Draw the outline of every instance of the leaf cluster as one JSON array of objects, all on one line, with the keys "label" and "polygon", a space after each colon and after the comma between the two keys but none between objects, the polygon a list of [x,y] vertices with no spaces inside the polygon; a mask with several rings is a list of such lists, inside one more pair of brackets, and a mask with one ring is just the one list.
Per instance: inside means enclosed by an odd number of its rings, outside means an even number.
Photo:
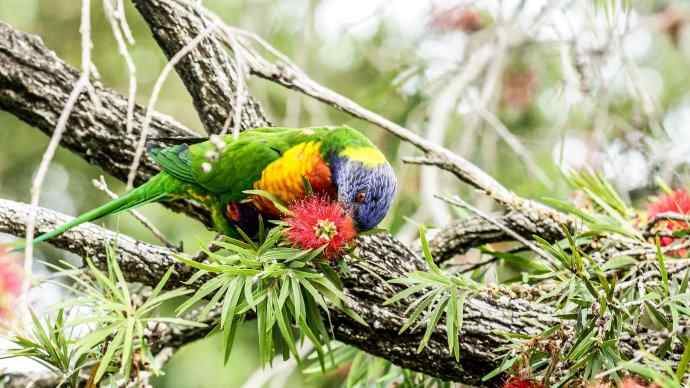
[{"label": "leaf cluster", "polygon": [[[62,376],[74,377],[87,365],[96,365],[92,375],[94,383],[98,383],[104,376],[116,374],[128,381],[131,377],[135,354],[141,364],[154,365],[144,329],[151,323],[162,323],[192,326],[205,326],[199,323],[173,317],[160,316],[156,314],[163,303],[190,293],[188,289],[162,290],[173,272],[171,267],[144,301],[140,301],[130,290],[116,259],[116,248],[106,246],[107,258],[105,272],[98,269],[90,259],[86,259],[86,268],[82,270],[64,262],[62,267],[50,265],[72,281],[72,285],[57,283],[75,295],[59,305],[60,309],[54,323],[47,322],[44,327],[34,316],[33,340],[27,337],[15,337],[16,348],[7,353],[5,357],[29,356],[49,366],[51,370],[59,371]],[[72,340],[66,333],[67,328],[76,329],[89,329],[89,334]],[[81,318],[64,320],[63,308],[78,312]]]},{"label": "leaf cluster", "polygon": [[[531,277],[548,284],[550,291],[543,294],[538,301],[553,305],[559,319],[572,322],[572,339],[560,340],[557,354],[545,352],[529,352],[527,367],[531,372],[548,376],[552,360],[567,369],[567,373],[559,378],[558,385],[577,380],[591,381],[605,376],[618,382],[621,378],[620,371],[624,370],[650,378],[652,373],[640,373],[646,368],[661,373],[671,367],[666,363],[664,369],[657,363],[640,364],[637,360],[628,360],[621,352],[621,340],[635,338],[640,329],[668,331],[669,335],[664,343],[655,348],[653,355],[657,361],[668,356],[671,349],[678,344],[687,344],[687,334],[682,330],[690,318],[690,294],[688,290],[688,271],[681,277],[670,278],[667,267],[670,260],[688,260],[666,256],[657,239],[654,244],[644,240],[640,231],[631,221],[635,214],[600,175],[585,171],[571,174],[567,179],[575,188],[585,193],[591,202],[588,210],[555,201],[549,203],[585,221],[586,229],[574,237],[566,228],[563,240],[552,243],[535,236],[541,248],[559,263],[557,270]],[[524,350],[537,339],[544,340],[560,332],[563,323],[535,337],[527,338],[513,333],[505,335],[513,341],[502,363],[489,377],[506,370],[525,357]],[[597,253],[608,248],[607,243],[615,244],[622,240],[643,252],[655,251],[652,260],[645,255],[629,256],[624,254],[609,258]],[[680,382],[683,378],[690,355],[686,346],[684,359],[678,364],[675,373],[668,373]],[[646,356],[642,361],[654,360]],[[645,348],[641,342],[638,348]]]},{"label": "leaf cluster", "polygon": [[329,318],[329,306],[340,309],[365,325],[364,321],[345,306],[346,298],[337,275],[321,255],[323,249],[303,250],[281,245],[284,230],[282,226],[276,226],[265,234],[260,230],[260,244],[245,236],[244,241],[227,237],[214,243],[221,249],[215,252],[207,251],[209,261],[201,263],[180,255],[178,260],[198,270],[189,282],[193,284],[204,277],[205,281],[198,289],[196,293],[179,306],[178,315],[183,313],[204,300],[209,299],[202,309],[199,319],[203,319],[215,308],[220,307],[220,318],[217,329],[223,333],[226,363],[230,356],[237,327],[250,315],[256,317],[260,358],[263,364],[269,363],[277,353],[287,358],[291,355],[301,362],[296,343],[309,339],[313,344],[322,363],[325,355],[324,348],[331,340],[331,330],[324,317]]},{"label": "leaf cluster", "polygon": [[29,334],[17,334],[9,339],[16,347],[7,351],[1,358],[27,357],[39,363],[55,374],[60,377],[60,387],[67,383],[73,387],[78,386],[79,372],[85,367],[89,365],[90,352],[82,352],[70,334],[71,330],[65,325],[64,310],[60,309],[56,315],[55,319],[46,318],[43,323],[32,310],[31,315],[33,326]]},{"label": "leaf cluster", "polygon": [[459,334],[463,321],[463,311],[465,299],[470,293],[479,290],[479,285],[470,279],[460,275],[449,275],[443,272],[434,261],[427,241],[425,228],[420,229],[420,237],[423,255],[430,271],[415,271],[406,276],[391,280],[391,282],[405,286],[404,290],[396,294],[384,303],[388,305],[400,302],[414,295],[420,295],[405,309],[406,320],[400,330],[401,333],[425,324],[425,331],[416,352],[421,352],[427,345],[441,318],[445,317],[446,330],[449,349],[457,361],[460,357]]}]

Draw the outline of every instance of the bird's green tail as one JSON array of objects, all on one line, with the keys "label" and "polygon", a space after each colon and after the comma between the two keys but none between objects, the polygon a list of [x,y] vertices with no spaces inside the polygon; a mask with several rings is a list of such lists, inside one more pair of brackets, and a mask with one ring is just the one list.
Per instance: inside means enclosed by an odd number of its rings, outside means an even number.
[{"label": "bird's green tail", "polygon": [[182,187],[183,183],[165,173],[159,173],[144,184],[118,198],[85,213],[49,232],[43,234],[35,238],[30,244],[35,244],[53,238],[81,224],[93,221],[108,215],[111,215],[126,211],[145,204],[158,201],[171,194],[177,194]]}]

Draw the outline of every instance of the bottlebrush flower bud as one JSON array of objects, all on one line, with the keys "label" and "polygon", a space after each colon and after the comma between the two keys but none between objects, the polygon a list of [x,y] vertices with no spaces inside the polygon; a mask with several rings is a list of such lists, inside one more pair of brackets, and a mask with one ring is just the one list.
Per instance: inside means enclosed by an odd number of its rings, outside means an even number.
[{"label": "bottlebrush flower bud", "polygon": [[[658,215],[664,213],[677,213],[683,215],[690,215],[690,196],[685,189],[680,189],[668,194],[660,195],[657,199],[648,205],[648,219],[652,220]],[[665,220],[657,223],[657,230],[671,232],[690,228],[687,222],[675,220]],[[670,236],[660,236],[660,246],[668,246],[678,239]],[[685,256],[688,250],[684,249],[680,249],[669,253],[678,256]]]},{"label": "bottlebrush flower bud", "polygon": [[543,385],[539,383],[532,379],[520,377],[521,376],[511,376],[503,384],[502,388],[543,388]]}]

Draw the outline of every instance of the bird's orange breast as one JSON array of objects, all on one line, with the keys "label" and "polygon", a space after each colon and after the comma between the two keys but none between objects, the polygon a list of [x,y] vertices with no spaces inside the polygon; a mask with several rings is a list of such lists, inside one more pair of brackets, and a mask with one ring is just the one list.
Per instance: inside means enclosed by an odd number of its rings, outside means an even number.
[{"label": "bird's orange breast", "polygon": [[[306,194],[309,186],[318,194],[335,195],[335,188],[332,182],[330,169],[321,156],[321,142],[305,142],[288,149],[281,157],[268,165],[263,171],[259,180],[254,183],[254,188],[265,191],[280,199],[283,203],[288,204],[303,198]],[[279,212],[268,199],[256,195],[252,200],[257,208],[261,211],[279,217]]]}]

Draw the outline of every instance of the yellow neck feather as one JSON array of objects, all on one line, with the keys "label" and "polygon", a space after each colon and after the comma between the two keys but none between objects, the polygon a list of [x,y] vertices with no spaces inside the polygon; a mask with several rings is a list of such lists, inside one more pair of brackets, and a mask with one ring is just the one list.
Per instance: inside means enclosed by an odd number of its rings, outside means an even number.
[{"label": "yellow neck feather", "polygon": [[351,160],[358,161],[368,167],[374,167],[378,166],[387,162],[385,157],[379,150],[374,147],[366,146],[361,147],[346,147],[342,152],[341,150],[340,155],[348,158]]}]

